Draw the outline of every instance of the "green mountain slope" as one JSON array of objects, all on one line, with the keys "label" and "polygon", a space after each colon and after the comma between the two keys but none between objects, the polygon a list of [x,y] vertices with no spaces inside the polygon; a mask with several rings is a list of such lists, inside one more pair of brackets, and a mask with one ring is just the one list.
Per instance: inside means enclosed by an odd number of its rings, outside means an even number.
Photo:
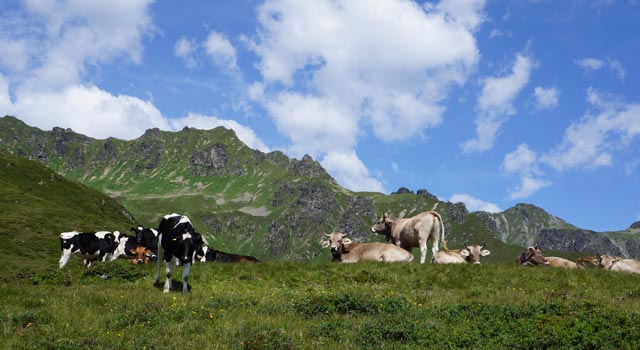
[{"label": "green mountain slope", "polygon": [[[384,238],[370,233],[370,225],[385,211],[396,217],[408,217],[426,210],[436,210],[442,214],[446,224],[448,247],[458,249],[464,242],[475,243],[487,242],[489,248],[503,253],[490,256],[488,260],[511,262],[525,244],[544,243],[541,231],[547,229],[561,230],[547,241],[562,241],[575,227],[535,206],[522,204],[498,214],[468,213],[463,204],[443,202],[425,190],[418,190],[415,194],[405,190],[393,195],[374,193],[354,193],[339,186],[318,163],[308,156],[298,160],[289,158],[280,152],[263,153],[249,148],[237,138],[233,131],[221,127],[210,130],[184,129],[178,132],[165,132],[152,128],[138,139],[127,141],[115,139],[98,140],[78,134],[69,129],[54,128],[51,132],[28,126],[18,119],[9,116],[0,119],[0,145],[21,156],[38,160],[68,178],[85,184],[118,199],[144,225],[155,227],[163,215],[176,211],[190,216],[197,230],[203,233],[210,244],[221,250],[254,255],[264,260],[328,260],[328,254],[320,249],[323,232],[338,231],[346,232],[359,241],[380,241]],[[635,257],[640,251],[632,249],[623,253]],[[544,249],[560,249],[561,244],[553,243]]]},{"label": "green mountain slope", "polygon": [[74,230],[86,231],[115,230],[127,231],[135,224],[132,216],[123,206],[111,198],[82,184],[71,182],[40,163],[10,154],[6,151],[0,149],[0,210],[3,219],[0,228],[0,258],[4,268],[22,267],[34,265],[42,266],[43,260],[49,265],[56,266],[60,255],[58,233]]}]

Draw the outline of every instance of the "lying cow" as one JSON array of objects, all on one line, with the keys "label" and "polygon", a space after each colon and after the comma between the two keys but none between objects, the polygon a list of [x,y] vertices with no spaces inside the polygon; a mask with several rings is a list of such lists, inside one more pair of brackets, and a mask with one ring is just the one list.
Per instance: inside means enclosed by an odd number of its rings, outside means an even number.
[{"label": "lying cow", "polygon": [[380,243],[353,243],[349,238],[344,238],[347,234],[336,232],[331,234],[323,234],[329,239],[321,244],[323,248],[329,247],[332,255],[332,260],[344,263],[354,263],[367,261],[398,262],[411,262],[414,256],[409,252],[392,244]]},{"label": "lying cow", "polygon": [[154,281],[154,284],[159,283],[161,265],[163,260],[165,261],[166,273],[166,280],[163,288],[163,292],[167,293],[173,288],[171,279],[173,268],[174,257],[179,264],[184,266],[182,277],[183,293],[188,293],[188,277],[192,263],[192,259],[196,250],[203,244],[202,236],[196,232],[188,217],[186,216],[174,213],[163,217],[159,225],[159,237],[160,243],[158,251],[157,269]]},{"label": "lying cow", "polygon": [[136,237],[121,235],[120,238],[119,243],[113,254],[111,260],[115,260],[119,258],[131,259],[132,263],[137,264],[147,264],[150,260],[155,261],[157,258],[156,254],[154,254],[152,250],[144,246],[138,244]]},{"label": "lying cow", "polygon": [[136,240],[138,245],[149,248],[152,252],[152,255],[157,255],[158,251],[158,247],[159,239],[157,230],[150,228],[146,228],[142,226],[138,226],[135,228],[131,228],[131,231],[136,234]]},{"label": "lying cow", "polygon": [[436,260],[431,262],[441,264],[452,264],[465,263],[480,264],[480,257],[490,255],[490,251],[482,248],[486,247],[486,242],[482,245],[473,245],[469,246],[465,244],[465,249],[459,250],[448,250],[444,245],[444,250],[438,251]]},{"label": "lying cow", "polygon": [[627,272],[632,273],[640,273],[640,261],[607,255],[599,255],[599,267],[606,270]]},{"label": "lying cow", "polygon": [[541,250],[539,249],[537,244],[535,247],[529,247],[520,255],[516,261],[517,264],[527,266],[546,265],[550,264],[547,260],[542,254]]},{"label": "lying cow", "polygon": [[419,247],[421,256],[420,263],[424,264],[426,260],[427,248],[427,243],[432,240],[432,262],[436,261],[439,248],[439,242],[444,243],[445,234],[443,222],[440,214],[434,211],[427,211],[410,218],[402,219],[390,219],[387,213],[384,213],[382,217],[371,227],[371,232],[383,235],[394,244],[410,252],[413,247]]},{"label": "lying cow", "polygon": [[203,263],[207,262],[228,263],[247,262],[256,263],[260,261],[256,258],[251,256],[227,253],[219,251],[207,246],[201,246],[196,252],[196,259]]},{"label": "lying cow", "polygon": [[104,261],[111,260],[113,254],[118,244],[116,237],[120,235],[119,231],[111,232],[106,231],[92,232],[81,232],[73,231],[60,233],[60,241],[62,254],[59,263],[60,270],[66,265],[73,254],[79,254],[84,260],[84,264],[88,269],[94,260]]},{"label": "lying cow", "polygon": [[584,269],[585,267],[574,262],[570,260],[559,257],[545,257],[545,258],[548,262],[550,267],[556,267],[570,269]]}]

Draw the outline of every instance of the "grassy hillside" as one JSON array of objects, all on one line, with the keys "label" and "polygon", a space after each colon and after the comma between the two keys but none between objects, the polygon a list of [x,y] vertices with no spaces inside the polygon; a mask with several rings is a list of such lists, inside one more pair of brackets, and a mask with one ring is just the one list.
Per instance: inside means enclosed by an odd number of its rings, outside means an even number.
[{"label": "grassy hillside", "polygon": [[5,268],[36,266],[57,266],[60,252],[58,233],[72,230],[89,231],[106,230],[127,232],[134,224],[131,214],[119,203],[105,195],[84,185],[66,180],[38,162],[11,155],[7,151],[0,150],[0,213],[2,213],[2,225],[0,225],[0,260]]},{"label": "grassy hillside", "polygon": [[190,348],[225,349],[530,349],[636,349],[640,341],[637,322],[640,315],[640,276],[593,269],[574,271],[546,268],[531,268],[500,264],[442,266],[411,264],[264,263],[231,265],[219,264],[195,265],[190,276],[191,292],[185,296],[175,291],[166,295],[152,285],[153,266],[136,267],[125,262],[99,264],[87,272],[78,266],[54,276],[9,278],[0,274],[0,349],[167,349]]}]

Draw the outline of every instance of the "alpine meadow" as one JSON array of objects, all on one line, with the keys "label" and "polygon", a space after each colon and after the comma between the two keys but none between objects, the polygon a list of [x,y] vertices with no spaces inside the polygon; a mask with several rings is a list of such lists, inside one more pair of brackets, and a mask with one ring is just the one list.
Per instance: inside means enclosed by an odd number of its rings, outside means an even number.
[{"label": "alpine meadow", "polygon": [[[402,188],[392,194],[350,191],[340,186],[311,156],[293,160],[280,152],[264,153],[245,146],[230,129],[166,131],[151,129],[135,140],[96,139],[59,127],[47,132],[28,125],[15,117],[0,118],[0,207],[4,221],[0,229],[0,305],[1,349],[171,349],[191,347],[218,349],[466,349],[636,349],[639,343],[640,281],[639,275],[605,270],[589,265],[579,270],[517,265],[516,260],[528,245],[538,245],[546,255],[571,259],[603,253],[639,259],[638,222],[619,232],[595,232],[582,229],[531,204],[521,203],[500,213],[468,212],[464,204],[442,201],[427,190]],[[127,233],[138,224],[157,229],[162,216],[174,212],[188,215],[209,246],[226,252],[256,256],[262,262],[233,264],[194,262],[189,279],[189,293],[181,294],[180,267],[174,268],[174,290],[165,294],[153,281],[156,264],[135,265],[123,259],[96,263],[85,269],[79,257],[72,257],[65,269],[59,269],[60,233],[74,230],[88,232],[106,230]],[[321,245],[326,233],[337,231],[358,242],[385,242],[384,237],[371,232],[371,225],[386,212],[392,217],[409,217],[433,209],[443,217],[447,247],[451,250],[478,243],[491,251],[480,264],[419,264],[419,251],[415,247],[413,263],[332,263],[331,253]]]}]

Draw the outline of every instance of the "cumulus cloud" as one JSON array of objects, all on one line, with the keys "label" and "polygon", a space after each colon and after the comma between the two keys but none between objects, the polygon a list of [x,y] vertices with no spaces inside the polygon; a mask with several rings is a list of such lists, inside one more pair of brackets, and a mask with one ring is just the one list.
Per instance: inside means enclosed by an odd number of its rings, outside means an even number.
[{"label": "cumulus cloud", "polygon": [[525,144],[520,144],[516,149],[506,155],[502,164],[502,168],[509,173],[515,173],[520,176],[521,184],[515,189],[509,190],[509,199],[520,199],[528,197],[532,195],[541,189],[552,185],[552,183],[539,177],[543,175],[538,166],[538,155]]},{"label": "cumulus cloud", "polygon": [[534,91],[535,101],[535,108],[539,110],[552,109],[558,106],[559,102],[559,90],[556,88],[549,88],[535,87]]},{"label": "cumulus cloud", "polygon": [[281,132],[291,140],[291,148],[298,155],[305,153],[324,155],[334,152],[353,155],[359,137],[366,132],[386,142],[390,142],[423,135],[427,129],[440,123],[444,109],[441,103],[447,95],[449,86],[463,83],[475,68],[479,55],[473,33],[484,17],[481,12],[485,1],[445,1],[426,9],[412,1],[389,0],[372,2],[364,0],[338,1],[323,0],[308,2],[289,0],[267,0],[257,9],[259,28],[254,37],[244,37],[243,41],[259,58],[258,68],[262,78],[259,85],[252,84],[251,94],[262,101]]},{"label": "cumulus cloud", "polygon": [[485,78],[482,83],[482,89],[478,101],[478,107],[479,115],[476,120],[476,137],[467,141],[462,144],[462,148],[464,153],[481,152],[486,151],[492,148],[496,137],[504,123],[512,116],[516,114],[516,110],[512,103],[520,92],[529,81],[531,70],[535,67],[532,58],[517,53],[515,61],[510,73],[505,76]]},{"label": "cumulus cloud", "polygon": [[239,70],[237,63],[237,55],[236,50],[224,34],[214,31],[209,34],[204,44],[205,49],[207,54],[215,64],[224,68],[231,72],[238,72]]},{"label": "cumulus cloud", "polygon": [[590,87],[587,96],[587,101],[591,104],[593,109],[589,111],[577,122],[569,126],[565,132],[562,143],[541,157],[542,161],[560,172],[575,168],[593,169],[604,166],[611,166],[614,161],[614,155],[627,149],[640,137],[640,104],[619,102],[615,97],[608,96]]},{"label": "cumulus cloud", "polygon": [[185,65],[189,69],[193,69],[197,67],[197,61],[194,55],[197,48],[197,45],[194,40],[187,39],[186,37],[181,37],[176,43],[174,47],[174,54],[178,57],[182,59]]},{"label": "cumulus cloud", "polygon": [[460,202],[464,203],[466,207],[470,212],[481,211],[492,213],[496,213],[502,211],[496,204],[479,199],[467,194],[455,194],[450,197],[449,201],[455,203]]},{"label": "cumulus cloud", "polygon": [[372,177],[368,170],[354,151],[349,151],[345,152],[329,152],[321,161],[322,166],[335,178],[337,182],[354,191],[360,191],[383,192],[383,186],[380,181]]},{"label": "cumulus cloud", "polygon": [[618,60],[612,59],[602,59],[590,57],[583,58],[574,60],[574,63],[584,70],[587,71],[595,71],[606,68],[614,72],[621,81],[624,81],[626,75],[626,71],[622,65]]},{"label": "cumulus cloud", "polygon": [[549,186],[553,183],[542,179],[537,179],[527,175],[522,176],[522,181],[519,187],[514,190],[509,190],[509,199],[513,200],[526,198],[532,195],[537,192],[541,189]]}]

